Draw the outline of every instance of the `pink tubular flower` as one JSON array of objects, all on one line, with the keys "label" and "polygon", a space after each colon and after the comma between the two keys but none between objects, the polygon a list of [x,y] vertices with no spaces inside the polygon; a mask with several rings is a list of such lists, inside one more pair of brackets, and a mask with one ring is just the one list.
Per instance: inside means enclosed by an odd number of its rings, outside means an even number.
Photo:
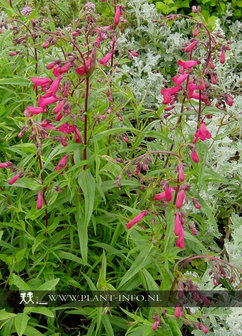
[{"label": "pink tubular flower", "polygon": [[193,163],[198,163],[199,162],[199,158],[197,152],[195,151],[191,151],[190,153],[191,159],[195,162]]},{"label": "pink tubular flower", "polygon": [[83,65],[75,70],[77,74],[78,73],[81,77],[82,76],[89,71],[89,70],[92,60],[90,57],[85,63],[85,65]]},{"label": "pink tubular flower", "polygon": [[214,84],[214,86],[217,82],[217,78],[215,73],[211,73],[210,75],[212,84]]},{"label": "pink tubular flower", "polygon": [[0,163],[0,168],[6,168],[12,166],[12,162],[9,161],[7,162]]},{"label": "pink tubular flower", "polygon": [[152,326],[152,330],[156,330],[160,323],[158,322],[160,321],[155,321]]},{"label": "pink tubular flower", "polygon": [[233,97],[231,95],[227,94],[225,94],[224,97],[225,101],[227,105],[232,106],[234,101]]},{"label": "pink tubular flower", "polygon": [[166,198],[165,193],[166,192],[161,192],[163,193],[156,194],[154,199],[157,200],[161,200]]},{"label": "pink tubular flower", "polygon": [[135,52],[132,50],[128,50],[133,57],[138,57],[139,56],[137,52]]},{"label": "pink tubular flower", "polygon": [[45,98],[42,96],[40,96],[38,102],[38,106],[40,107],[44,107],[50,104],[54,103],[58,100],[57,98],[52,96],[50,97]]},{"label": "pink tubular flower", "polygon": [[31,116],[36,115],[38,114],[47,112],[45,108],[41,107],[39,107],[27,106],[26,110],[24,112],[24,116],[27,117],[33,117]]},{"label": "pink tubular flower", "polygon": [[197,235],[197,231],[195,227],[193,225],[189,224],[188,225],[190,230],[192,234],[192,235],[196,236]]},{"label": "pink tubular flower", "polygon": [[175,216],[175,220],[174,233],[176,236],[179,236],[181,232],[182,228],[183,229],[181,225],[180,218],[180,214],[177,212]]},{"label": "pink tubular flower", "polygon": [[47,78],[43,78],[31,77],[30,79],[34,84],[33,90],[34,90],[38,87],[36,86],[41,86],[42,88],[46,86],[47,85],[49,85],[52,81],[52,79]]},{"label": "pink tubular flower", "polygon": [[47,64],[46,69],[50,70],[51,69],[55,67],[56,63],[54,62]]},{"label": "pink tubular flower", "polygon": [[55,130],[58,131],[65,133],[70,134],[73,132],[73,126],[68,123],[64,123],[64,124],[60,126],[60,127]]},{"label": "pink tubular flower", "polygon": [[172,188],[170,188],[169,186],[164,189],[165,191],[165,197],[167,202],[171,201],[172,199]]},{"label": "pink tubular flower", "polygon": [[61,111],[65,102],[64,100],[63,100],[59,102],[53,110],[52,112],[55,114]]},{"label": "pink tubular flower", "polygon": [[75,136],[75,141],[78,143],[82,143],[82,138],[81,134],[76,125],[73,125],[74,132]]},{"label": "pink tubular flower", "polygon": [[189,45],[186,47],[184,51],[188,53],[188,52],[192,51],[195,47],[197,43],[197,40],[194,41]]},{"label": "pink tubular flower", "polygon": [[11,185],[15,183],[19,178],[23,176],[22,173],[19,173],[17,174],[12,178],[8,181],[8,184]]},{"label": "pink tubular flower", "polygon": [[178,60],[178,65],[180,65],[182,67],[180,71],[181,73],[186,69],[188,69],[198,64],[198,61],[191,60],[183,62],[184,61]]},{"label": "pink tubular flower", "polygon": [[200,330],[202,330],[204,334],[207,334],[208,333],[208,329],[201,323],[199,323],[199,325],[198,325]]},{"label": "pink tubular flower", "polygon": [[120,21],[120,17],[122,13],[121,10],[120,6],[117,6],[117,9],[115,14],[114,21],[115,26],[117,26],[118,25]]},{"label": "pink tubular flower", "polygon": [[177,305],[175,309],[175,313],[174,314],[176,318],[179,318],[181,315],[181,309],[179,305]]},{"label": "pink tubular flower", "polygon": [[182,74],[178,76],[172,78],[172,81],[177,85],[179,85],[186,80],[189,75],[188,73],[183,73],[185,74]]},{"label": "pink tubular flower", "polygon": [[220,63],[223,64],[225,63],[225,51],[223,48],[220,55]]},{"label": "pink tubular flower", "polygon": [[201,209],[201,206],[196,198],[192,198],[192,201],[196,209]]},{"label": "pink tubular flower", "polygon": [[193,141],[193,143],[196,143],[199,137],[202,141],[206,141],[204,140],[209,139],[211,138],[211,134],[210,133],[206,128],[206,126],[204,122],[201,122],[200,128],[196,131]]},{"label": "pink tubular flower", "polygon": [[55,168],[54,170],[56,171],[60,170],[66,166],[67,160],[69,156],[70,155],[65,155],[59,162]]},{"label": "pink tubular flower", "polygon": [[193,37],[196,37],[198,34],[198,24],[196,24],[193,31]]},{"label": "pink tubular flower", "polygon": [[199,89],[202,90],[206,89],[205,88],[205,85],[203,77],[202,77],[200,81]]},{"label": "pink tubular flower", "polygon": [[178,195],[177,198],[176,202],[176,206],[177,208],[181,208],[182,207],[185,195],[185,194],[184,190],[181,190]]},{"label": "pink tubular flower", "polygon": [[103,66],[107,66],[108,61],[111,59],[113,53],[111,52],[110,52],[104,56],[104,58],[99,60],[100,64],[105,65]]},{"label": "pink tubular flower", "polygon": [[172,100],[172,95],[173,95],[177,92],[181,90],[183,88],[180,86],[176,87],[166,88],[162,90],[161,89],[161,93],[163,96],[163,104],[167,104],[171,102]]},{"label": "pink tubular flower", "polygon": [[126,225],[126,226],[128,230],[134,226],[136,224],[145,216],[149,213],[148,212],[147,210],[143,210],[141,213],[129,222]]},{"label": "pink tubular flower", "polygon": [[211,70],[215,69],[215,66],[212,61],[213,60],[209,60],[209,65],[210,69],[213,69]]},{"label": "pink tubular flower", "polygon": [[51,121],[47,119],[44,120],[40,123],[41,127],[45,129],[50,130],[54,128],[54,126],[50,123]]},{"label": "pink tubular flower", "polygon": [[58,78],[54,80],[47,92],[49,94],[51,95],[49,96],[54,96],[56,92],[57,92],[59,88],[60,82],[62,78],[58,77]]},{"label": "pink tubular flower", "polygon": [[176,242],[176,246],[180,248],[181,249],[185,248],[184,247],[184,230],[182,226],[181,227],[181,231],[178,238]]},{"label": "pink tubular flower", "polygon": [[37,209],[41,209],[43,205],[42,193],[41,190],[38,192],[37,201]]},{"label": "pink tubular flower", "polygon": [[183,166],[180,166],[179,169],[178,177],[180,182],[183,182],[185,179],[183,168]]}]

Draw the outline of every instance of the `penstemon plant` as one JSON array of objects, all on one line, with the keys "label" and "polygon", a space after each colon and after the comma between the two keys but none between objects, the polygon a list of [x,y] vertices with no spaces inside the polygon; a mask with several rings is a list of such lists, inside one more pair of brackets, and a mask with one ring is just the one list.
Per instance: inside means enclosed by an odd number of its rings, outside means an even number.
[{"label": "penstemon plant", "polygon": [[[231,43],[217,33],[213,34],[203,21],[199,7],[192,7],[194,17],[180,14],[163,17],[151,23],[163,26],[183,19],[191,21],[193,28],[190,41],[180,47],[183,54],[177,65],[177,74],[165,88],[161,83],[162,106],[156,111],[146,109],[136,101],[135,96],[119,76],[123,64],[139,59],[138,51],[131,49],[124,51],[116,44],[116,40],[128,24],[125,6],[114,1],[102,1],[112,14],[109,25],[102,25],[94,3],[86,2],[77,18],[67,27],[56,29],[53,20],[48,24],[32,16],[32,7],[26,6],[21,10],[21,17],[3,18],[0,32],[13,34],[9,58],[26,68],[25,76],[33,89],[21,93],[24,97],[19,108],[20,116],[13,116],[17,139],[4,153],[0,164],[1,174],[7,182],[1,186],[5,202],[9,197],[14,204],[13,193],[18,194],[16,218],[12,218],[13,228],[18,230],[18,221],[23,227],[24,246],[20,242],[22,260],[11,267],[7,254],[0,257],[9,267],[10,276],[3,286],[24,289],[23,278],[30,289],[72,288],[98,290],[127,290],[140,289],[169,291],[170,295],[177,289],[178,297],[175,307],[160,307],[135,313],[122,309],[121,318],[115,309],[84,308],[67,311],[68,314],[84,315],[87,321],[81,331],[87,335],[120,335],[127,329],[126,335],[151,335],[154,331],[158,334],[182,335],[182,331],[200,330],[206,335],[210,328],[204,319],[203,311],[193,314],[183,304],[184,290],[192,291],[194,301],[210,306],[210,299],[198,292],[198,283],[184,271],[187,265],[206,271],[207,263],[211,264],[210,276],[215,287],[238,288],[241,270],[218,255],[218,246],[209,246],[203,227],[207,218],[217,240],[220,235],[213,213],[202,196],[207,184],[213,176],[206,165],[207,153],[219,136],[220,125],[213,137],[212,120],[217,113],[227,115],[234,102],[234,96],[225,91],[217,84],[216,63],[224,65]],[[20,317],[10,315],[3,330],[21,333],[18,322],[21,316],[27,322],[32,311],[25,310]],[[56,321],[51,320],[54,316],[52,311],[44,311],[49,318],[47,336],[59,329],[63,334],[61,316],[54,308]],[[7,235],[15,245],[15,231],[7,230]],[[25,331],[28,336],[36,322],[32,319]],[[8,12],[15,6],[10,0]],[[134,321],[128,323],[126,315]],[[13,328],[12,317],[17,321]],[[63,283],[56,286],[61,277]],[[36,251],[40,254],[40,258],[35,256]],[[131,220],[130,212],[135,216]]]}]

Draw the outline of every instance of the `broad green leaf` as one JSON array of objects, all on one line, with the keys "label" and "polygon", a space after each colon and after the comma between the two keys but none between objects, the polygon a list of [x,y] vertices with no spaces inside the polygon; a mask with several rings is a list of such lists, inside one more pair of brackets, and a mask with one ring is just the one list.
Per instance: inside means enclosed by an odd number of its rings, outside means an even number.
[{"label": "broad green leaf", "polygon": [[6,320],[12,318],[16,316],[16,314],[10,313],[5,310],[5,309],[1,309],[3,310],[0,310],[0,321]]},{"label": "broad green leaf", "polygon": [[17,275],[15,274],[13,274],[13,282],[19,290],[24,291],[30,291],[31,289],[27,283],[25,283],[23,279]]},{"label": "broad green leaf", "polygon": [[44,336],[44,334],[43,334],[36,329],[36,328],[29,326],[27,326],[24,333],[25,336]]},{"label": "broad green leaf", "polygon": [[53,279],[46,282],[40,286],[39,286],[38,290],[41,291],[49,291],[53,290],[56,286],[60,279],[58,278],[54,279]]},{"label": "broad green leaf", "polygon": [[18,313],[15,318],[15,328],[18,335],[18,336],[22,336],[24,333],[26,329],[28,322],[29,318],[26,314],[22,313]]},{"label": "broad green leaf", "polygon": [[25,306],[24,311],[26,314],[33,313],[35,313],[45,315],[45,316],[54,318],[54,314],[53,313],[49,308],[45,307],[26,307]]},{"label": "broad green leaf", "polygon": [[84,196],[85,205],[84,216],[82,211],[78,209],[76,216],[77,225],[80,247],[80,249],[84,264],[88,263],[87,262],[88,248],[88,225],[93,211],[95,195],[95,181],[91,173],[87,170],[82,172],[78,179],[78,181]]}]

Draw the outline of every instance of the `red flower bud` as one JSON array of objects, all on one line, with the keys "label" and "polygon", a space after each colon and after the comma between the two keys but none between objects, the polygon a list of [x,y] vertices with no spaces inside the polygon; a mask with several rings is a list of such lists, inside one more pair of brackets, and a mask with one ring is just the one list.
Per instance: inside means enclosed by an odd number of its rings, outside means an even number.
[{"label": "red flower bud", "polygon": [[41,209],[43,205],[42,193],[41,190],[38,192],[37,203],[37,209]]}]

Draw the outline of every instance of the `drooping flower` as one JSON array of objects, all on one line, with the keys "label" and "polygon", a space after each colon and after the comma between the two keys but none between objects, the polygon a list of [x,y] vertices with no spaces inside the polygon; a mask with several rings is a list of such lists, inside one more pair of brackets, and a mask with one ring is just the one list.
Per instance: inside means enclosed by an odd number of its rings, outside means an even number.
[{"label": "drooping flower", "polygon": [[193,141],[193,143],[196,143],[199,137],[202,141],[204,141],[207,139],[210,139],[211,138],[211,134],[206,128],[206,126],[204,122],[201,122],[200,128],[196,131]]},{"label": "drooping flower", "polygon": [[190,153],[190,155],[192,159],[194,162],[194,163],[198,163],[199,162],[199,158],[197,153],[194,149],[194,152],[193,149]]},{"label": "drooping flower", "polygon": [[183,167],[183,165],[179,165],[179,169],[178,176],[179,182],[183,182],[185,179]]},{"label": "drooping flower", "polygon": [[140,55],[138,53],[130,49],[128,50],[130,54],[134,57],[138,57]]},{"label": "drooping flower", "polygon": [[175,313],[174,314],[176,318],[179,318],[181,315],[181,308],[178,304],[175,309]]},{"label": "drooping flower", "polygon": [[54,170],[56,171],[60,170],[66,166],[67,160],[69,156],[70,155],[65,155],[59,162],[55,168]]},{"label": "drooping flower", "polygon": [[192,201],[196,209],[201,209],[201,205],[200,204],[196,198],[192,198]]},{"label": "drooping flower", "polygon": [[47,85],[51,85],[49,84],[52,83],[52,79],[48,78],[43,78],[31,77],[30,79],[34,84],[33,90],[34,90],[38,87],[36,86],[41,86],[42,89],[46,88]]},{"label": "drooping flower", "polygon": [[176,202],[176,206],[178,209],[182,207],[185,195],[185,194],[184,190],[181,190],[178,195],[177,198]]},{"label": "drooping flower", "polygon": [[59,88],[60,82],[62,78],[60,77],[57,78],[53,81],[51,85],[47,91],[48,94],[50,94],[50,96],[54,96],[58,90]]},{"label": "drooping flower", "polygon": [[59,131],[64,133],[71,134],[73,131],[73,126],[68,123],[64,123],[64,124],[57,128],[56,127],[56,131]]},{"label": "drooping flower", "polygon": [[210,69],[213,69],[211,70],[215,69],[215,66],[213,62],[211,61],[213,60],[209,60],[209,65]]},{"label": "drooping flower", "polygon": [[43,205],[43,201],[41,189],[38,193],[37,200],[37,209],[41,209]]},{"label": "drooping flower", "polygon": [[202,90],[206,89],[205,88],[205,85],[203,77],[202,77],[200,81],[199,89]]},{"label": "drooping flower", "polygon": [[143,210],[142,212],[129,222],[126,225],[127,229],[130,229],[131,228],[136,224],[145,216],[149,213],[148,212],[147,210]]},{"label": "drooping flower", "polygon": [[9,186],[10,185],[14,184],[17,180],[23,176],[23,173],[19,172],[21,173],[18,173],[12,178],[8,181]]},{"label": "drooping flower", "polygon": [[78,143],[82,143],[82,137],[80,132],[76,125],[73,125],[74,132],[75,136],[75,141]]},{"label": "drooping flower", "polygon": [[171,102],[172,100],[172,96],[177,92],[181,90],[182,88],[183,87],[180,86],[176,87],[166,88],[161,90],[161,94],[163,95],[163,104],[167,104]]},{"label": "drooping flower", "polygon": [[167,202],[171,201],[172,199],[172,188],[169,187],[169,185],[164,188],[165,194],[165,198]]},{"label": "drooping flower", "polygon": [[217,78],[215,73],[211,73],[210,75],[212,84],[214,84],[214,86],[217,82]]},{"label": "drooping flower", "polygon": [[12,166],[12,162],[9,161],[7,162],[0,163],[0,168],[6,168]]},{"label": "drooping flower", "polygon": [[201,323],[199,323],[199,325],[198,325],[200,330],[202,330],[204,334],[207,334],[208,333],[208,329]]},{"label": "drooping flower", "polygon": [[179,236],[181,232],[182,228],[180,220],[180,216],[179,212],[176,212],[175,218],[174,233],[177,236]]},{"label": "drooping flower", "polygon": [[160,323],[159,321],[155,321],[152,326],[152,330],[156,330]]},{"label": "drooping flower", "polygon": [[225,94],[224,97],[225,101],[227,105],[232,106],[234,101],[233,97],[231,95],[227,94]]},{"label": "drooping flower", "polygon": [[178,76],[173,77],[172,80],[176,85],[179,85],[186,80],[189,75],[188,73],[183,73],[185,74],[182,74]]},{"label": "drooping flower", "polygon": [[225,51],[223,48],[220,55],[220,63],[223,64],[225,63]]},{"label": "drooping flower", "polygon": [[165,192],[161,192],[163,193],[156,194],[154,198],[156,200],[161,200],[166,198]]},{"label": "drooping flower", "polygon": [[185,248],[184,247],[184,230],[182,226],[181,225],[181,230],[178,238],[176,242],[176,246],[180,248],[181,249]]},{"label": "drooping flower", "polygon": [[111,59],[113,53],[111,52],[109,52],[109,53],[105,55],[102,59],[99,60],[100,64],[105,65],[103,66],[107,66],[108,61]]},{"label": "drooping flower", "polygon": [[61,100],[52,111],[54,114],[55,114],[61,111],[65,102],[64,100]]},{"label": "drooping flower", "polygon": [[53,96],[45,98],[46,97],[40,96],[38,102],[38,106],[40,107],[44,107],[50,104],[54,103],[58,100],[57,97],[53,97]]},{"label": "drooping flower", "polygon": [[39,107],[27,106],[27,107],[24,112],[24,116],[27,117],[33,117],[31,116],[36,115],[38,114],[47,112],[47,110],[43,107]]},{"label": "drooping flower", "polygon": [[197,40],[194,41],[186,47],[184,51],[188,53],[188,52],[192,51],[195,47],[197,43]]},{"label": "drooping flower", "polygon": [[183,73],[184,70],[193,67],[198,64],[198,61],[190,60],[184,62],[180,60],[178,60],[178,65],[182,66],[181,67],[180,73]]},{"label": "drooping flower", "polygon": [[193,31],[193,37],[196,37],[198,34],[198,24],[196,24]]},{"label": "drooping flower", "polygon": [[116,13],[115,12],[114,23],[116,27],[118,25],[120,21],[120,17],[122,13],[121,11],[121,7],[119,6],[117,6]]}]

